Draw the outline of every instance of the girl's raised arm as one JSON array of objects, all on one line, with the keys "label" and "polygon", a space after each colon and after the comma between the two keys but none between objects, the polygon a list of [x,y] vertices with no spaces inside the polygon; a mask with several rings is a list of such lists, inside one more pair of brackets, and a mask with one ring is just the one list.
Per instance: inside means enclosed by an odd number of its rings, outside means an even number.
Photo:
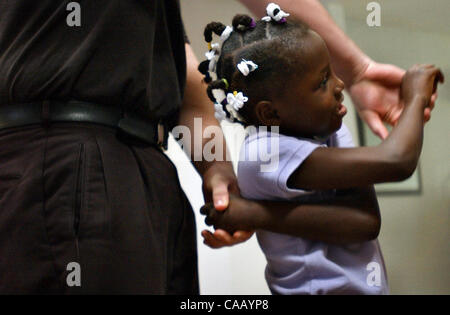
[{"label": "girl's raised arm", "polygon": [[288,186],[299,189],[340,189],[365,186],[377,183],[403,180],[411,176],[415,169],[420,155],[423,139],[424,109],[430,105],[432,95],[435,91],[438,82],[443,82],[444,78],[439,69],[430,65],[416,65],[407,72],[402,82],[401,95],[405,103],[405,108],[396,127],[392,131],[387,139],[377,146],[371,147],[345,148],[319,148],[314,151],[291,176],[288,181]]}]

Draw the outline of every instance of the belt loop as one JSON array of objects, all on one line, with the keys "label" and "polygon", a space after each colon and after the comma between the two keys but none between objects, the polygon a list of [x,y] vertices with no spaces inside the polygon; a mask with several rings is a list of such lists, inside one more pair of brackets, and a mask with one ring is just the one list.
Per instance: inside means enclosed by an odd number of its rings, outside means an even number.
[{"label": "belt loop", "polygon": [[41,112],[41,121],[42,125],[44,128],[48,128],[50,124],[50,101],[46,100],[45,99],[42,103]]}]

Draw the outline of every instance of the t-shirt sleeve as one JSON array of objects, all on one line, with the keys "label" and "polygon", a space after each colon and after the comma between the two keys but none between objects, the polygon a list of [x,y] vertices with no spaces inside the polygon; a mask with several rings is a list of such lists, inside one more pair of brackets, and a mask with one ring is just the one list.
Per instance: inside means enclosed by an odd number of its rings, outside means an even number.
[{"label": "t-shirt sleeve", "polygon": [[238,181],[241,194],[244,198],[264,200],[285,199],[307,200],[325,196],[331,192],[321,191],[323,192],[288,188],[287,183],[289,178],[293,173],[310,155],[316,148],[329,146],[334,147],[349,148],[355,146],[350,132],[346,125],[342,124],[341,128],[325,143],[308,139],[304,139],[266,132],[253,134],[246,138],[241,148],[238,166]]},{"label": "t-shirt sleeve", "polygon": [[348,148],[355,147],[355,145],[351,134],[348,128],[345,124],[342,124],[341,128],[337,131],[333,137],[334,137],[334,141],[329,145],[335,147]]},{"label": "t-shirt sleeve", "polygon": [[314,193],[310,191],[291,189],[287,186],[287,181],[291,175],[316,148],[326,145],[313,141],[300,139],[277,134],[276,136],[252,136],[247,139],[241,149],[240,158],[238,166],[238,181],[242,196],[246,198],[255,199],[289,199],[297,197],[301,195]]}]

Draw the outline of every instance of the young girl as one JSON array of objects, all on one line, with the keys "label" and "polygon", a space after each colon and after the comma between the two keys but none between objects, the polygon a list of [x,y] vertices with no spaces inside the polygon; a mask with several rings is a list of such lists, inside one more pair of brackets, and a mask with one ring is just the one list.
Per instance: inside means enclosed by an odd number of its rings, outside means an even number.
[{"label": "young girl", "polygon": [[[255,203],[245,203],[240,198],[232,199],[226,211],[215,211],[209,204],[200,211],[206,215],[206,223],[228,231],[241,230],[256,230],[259,243],[267,259],[266,277],[269,287],[274,294],[387,294],[388,289],[384,264],[377,238],[380,227],[380,218],[377,200],[372,185],[376,183],[403,180],[412,174],[417,164],[421,149],[423,136],[423,114],[439,81],[444,82],[440,70],[430,65],[417,65],[407,72],[402,82],[401,96],[405,106],[400,120],[387,139],[375,147],[354,147],[350,133],[342,122],[347,109],[342,105],[344,84],[333,72],[327,47],[319,35],[305,26],[287,21],[287,14],[274,4],[270,4],[267,9],[268,16],[257,22],[247,15],[237,15],[233,20],[233,27],[226,27],[220,23],[209,23],[205,30],[205,38],[209,45],[208,59],[198,69],[205,74],[205,81],[209,82],[208,95],[215,102],[216,118],[239,122],[247,126],[279,126],[279,134],[261,129],[247,135],[242,148],[238,168],[238,180],[242,198],[263,200],[289,200],[306,206],[299,209],[277,208],[275,201],[264,208]],[[267,159],[258,159],[262,154],[255,154],[249,159],[251,152],[267,152],[266,144],[277,137],[278,149],[271,148],[269,155],[279,162],[275,170],[263,171],[262,165],[267,163]],[[335,233],[328,239],[320,238],[306,222],[319,222]],[[221,36],[223,46],[211,44],[213,33]],[[345,224],[330,224],[340,217]]]}]

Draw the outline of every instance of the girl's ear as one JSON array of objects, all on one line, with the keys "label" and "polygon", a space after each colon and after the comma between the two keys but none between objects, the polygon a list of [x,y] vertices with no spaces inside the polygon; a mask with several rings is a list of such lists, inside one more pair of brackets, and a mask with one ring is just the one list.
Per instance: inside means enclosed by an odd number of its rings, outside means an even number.
[{"label": "girl's ear", "polygon": [[280,118],[277,111],[273,105],[272,102],[268,101],[259,101],[255,106],[255,113],[256,117],[261,125],[270,126],[279,126],[281,122]]}]

